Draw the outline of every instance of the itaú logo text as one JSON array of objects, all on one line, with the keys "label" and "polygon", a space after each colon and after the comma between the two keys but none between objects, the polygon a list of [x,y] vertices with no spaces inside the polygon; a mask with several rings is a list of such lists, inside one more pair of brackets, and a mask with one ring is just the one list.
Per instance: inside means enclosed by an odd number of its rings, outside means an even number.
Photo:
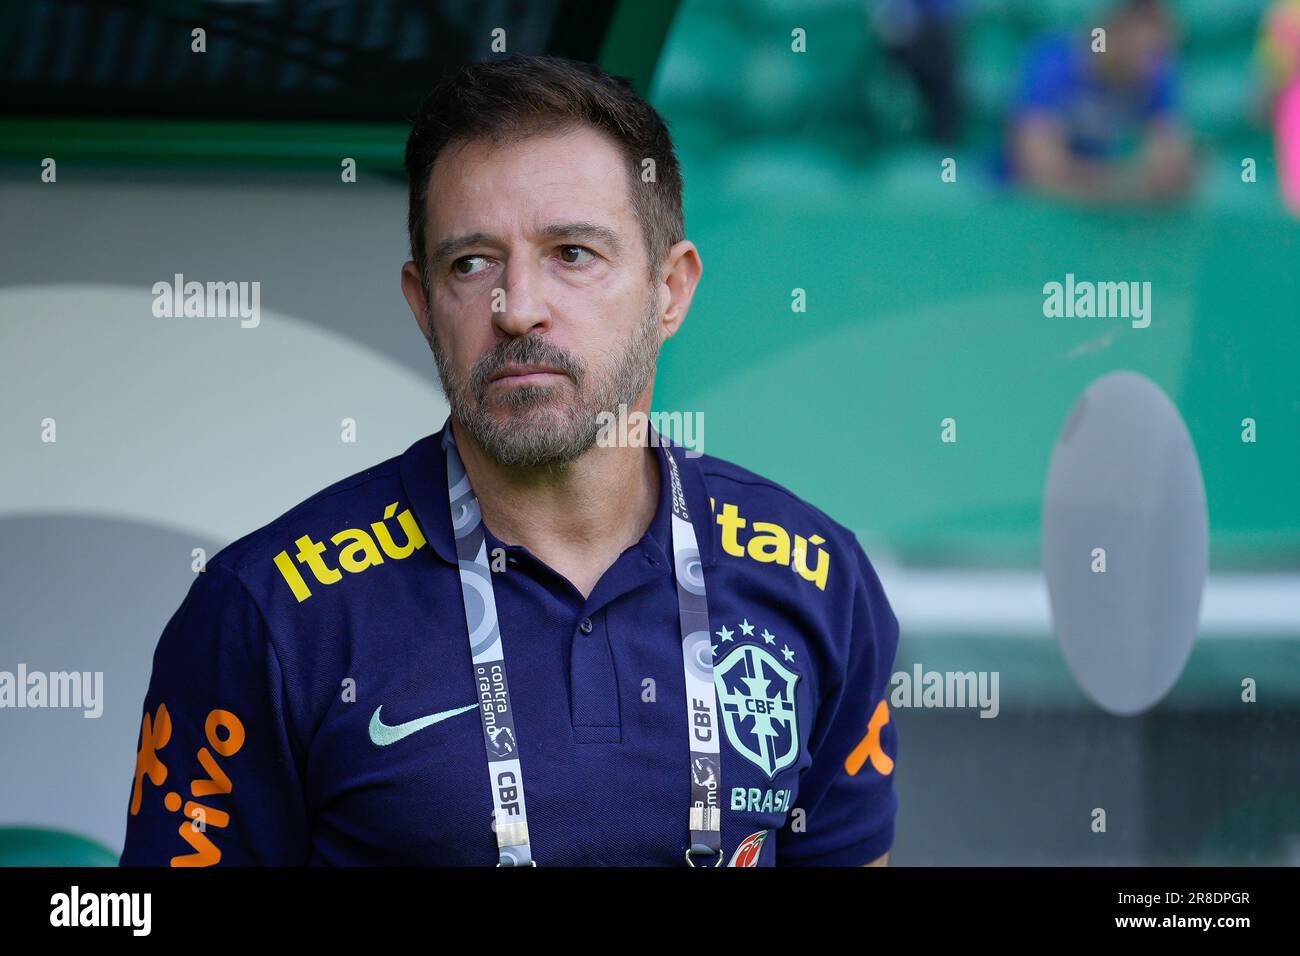
[{"label": "ita\u00fa logo text", "polygon": [[[354,574],[384,563],[385,559],[400,560],[408,557],[427,543],[409,507],[397,515],[398,504],[394,502],[386,507],[382,520],[369,525],[373,535],[362,528],[343,529],[329,538],[329,542],[341,549],[333,557],[338,567],[332,567],[325,555],[328,546],[322,541],[314,541],[308,534],[294,540],[299,551],[291,557],[286,549],[275,556],[274,564],[299,602],[307,600],[313,593],[299,569],[300,565],[307,568],[317,583],[330,586],[341,580],[344,572]],[[398,546],[387,523],[395,517],[405,538]]]},{"label": "ita\u00fa logo text", "polygon": [[[721,539],[722,548],[727,554],[737,557],[747,557],[759,563],[774,563],[786,566],[805,580],[811,582],[824,591],[828,582],[830,554],[820,546],[827,542],[821,535],[814,534],[807,538],[800,535],[791,536],[785,528],[775,523],[755,520],[751,523],[746,517],[741,516],[737,505],[725,502],[718,511],[716,501],[711,498],[711,504],[716,512],[716,522],[722,528]],[[816,551],[815,568],[810,558],[809,545]],[[745,541],[741,539],[740,533],[746,530],[752,532]]]}]

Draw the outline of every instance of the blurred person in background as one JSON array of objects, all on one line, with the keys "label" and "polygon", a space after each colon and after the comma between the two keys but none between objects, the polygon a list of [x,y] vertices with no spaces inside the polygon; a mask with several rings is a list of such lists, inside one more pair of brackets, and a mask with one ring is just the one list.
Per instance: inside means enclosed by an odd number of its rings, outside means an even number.
[{"label": "blurred person in background", "polygon": [[1104,48],[1091,30],[1085,36],[1054,34],[1040,39],[1029,51],[1020,89],[1008,121],[1006,169],[1010,177],[1044,193],[1078,201],[1111,203],[1171,200],[1186,196],[1192,184],[1194,167],[1190,143],[1177,124],[1173,17],[1161,0],[1123,0],[1112,6],[1104,21]]},{"label": "blurred person in background", "polygon": [[1257,56],[1264,70],[1274,132],[1279,178],[1284,200],[1292,211],[1300,216],[1300,0],[1277,0],[1266,13],[1261,24],[1261,33]]},{"label": "blurred person in background", "polygon": [[917,88],[926,109],[929,136],[940,143],[954,143],[958,139],[962,123],[962,106],[958,83],[958,49],[955,23],[962,0],[880,0],[872,7],[871,24],[888,54],[908,75]]}]

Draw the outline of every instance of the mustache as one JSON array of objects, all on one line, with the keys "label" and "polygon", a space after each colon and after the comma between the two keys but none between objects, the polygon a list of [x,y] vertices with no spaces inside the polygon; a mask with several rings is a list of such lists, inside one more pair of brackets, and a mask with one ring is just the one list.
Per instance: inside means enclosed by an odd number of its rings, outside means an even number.
[{"label": "mustache", "polygon": [[578,358],[539,337],[525,336],[500,343],[474,366],[470,378],[469,385],[475,395],[481,401],[490,378],[509,365],[522,364],[545,365],[569,376],[580,390],[586,371],[585,364]]}]

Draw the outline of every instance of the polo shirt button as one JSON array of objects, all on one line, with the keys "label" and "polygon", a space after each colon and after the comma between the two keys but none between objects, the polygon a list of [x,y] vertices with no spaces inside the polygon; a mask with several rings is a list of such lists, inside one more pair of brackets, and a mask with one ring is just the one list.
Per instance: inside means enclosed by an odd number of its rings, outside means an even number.
[{"label": "polo shirt button", "polygon": [[590,618],[584,618],[579,626],[580,631],[585,635],[591,634],[593,630],[593,625]]}]

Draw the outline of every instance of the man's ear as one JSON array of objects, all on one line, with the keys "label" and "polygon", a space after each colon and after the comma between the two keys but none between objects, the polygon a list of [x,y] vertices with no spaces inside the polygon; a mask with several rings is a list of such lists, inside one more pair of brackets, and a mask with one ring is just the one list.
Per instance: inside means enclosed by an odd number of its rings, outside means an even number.
[{"label": "man's ear", "polygon": [[430,327],[428,304],[419,269],[414,261],[407,261],[402,268],[401,281],[402,290],[408,304],[427,342],[431,339],[432,331]]},{"label": "man's ear", "polygon": [[696,247],[688,240],[681,240],[669,250],[664,266],[660,288],[661,325],[665,341],[675,335],[690,308],[695,290],[702,276],[702,260]]}]

